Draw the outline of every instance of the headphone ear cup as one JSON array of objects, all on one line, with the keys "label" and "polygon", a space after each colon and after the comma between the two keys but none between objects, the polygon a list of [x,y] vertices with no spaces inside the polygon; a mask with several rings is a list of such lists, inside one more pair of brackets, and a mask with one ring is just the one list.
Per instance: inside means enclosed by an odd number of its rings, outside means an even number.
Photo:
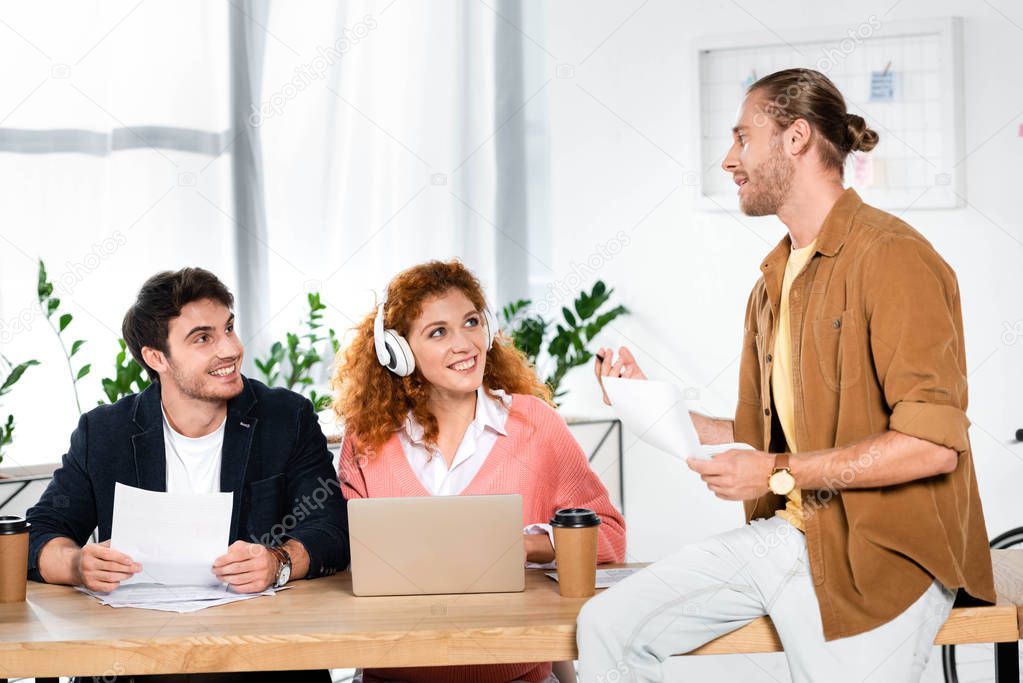
[{"label": "headphone ear cup", "polygon": [[412,374],[415,368],[415,359],[408,342],[393,330],[384,330],[384,344],[389,356],[389,361],[385,367],[395,374],[401,377],[406,377]]},{"label": "headphone ear cup", "polygon": [[495,339],[498,333],[498,323],[488,307],[484,309],[484,314],[487,330],[487,348],[488,350],[492,348]]}]

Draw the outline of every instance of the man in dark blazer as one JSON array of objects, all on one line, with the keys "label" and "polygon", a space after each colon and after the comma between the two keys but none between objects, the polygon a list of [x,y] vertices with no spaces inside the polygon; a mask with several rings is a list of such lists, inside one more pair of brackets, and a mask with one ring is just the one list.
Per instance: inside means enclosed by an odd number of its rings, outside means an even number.
[{"label": "man in dark blazer", "polygon": [[[229,547],[211,566],[215,575],[238,592],[257,592],[301,578],[315,578],[346,569],[350,559],[346,507],[327,446],[311,402],[299,394],[245,378],[240,373],[244,349],[234,330],[233,295],[212,273],[195,267],[154,275],[143,286],[121,329],[131,353],[154,381],[146,390],[84,414],[71,437],[70,449],[39,502],[29,510],[30,533],[29,576],[35,580],[109,591],[144,568],[109,544],[116,482],[153,491],[190,493],[233,492]],[[101,543],[88,542],[95,529]]]}]

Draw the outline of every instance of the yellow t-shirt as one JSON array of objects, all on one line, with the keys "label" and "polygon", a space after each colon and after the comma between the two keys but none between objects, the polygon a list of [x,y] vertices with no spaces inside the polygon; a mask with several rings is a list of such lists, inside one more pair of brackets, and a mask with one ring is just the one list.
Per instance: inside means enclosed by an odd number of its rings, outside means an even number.
[{"label": "yellow t-shirt", "polygon": [[[789,311],[789,294],[792,282],[802,270],[813,254],[816,240],[805,247],[791,250],[786,266],[782,286],[771,372],[771,379],[775,410],[787,442],[789,452],[794,453],[798,452],[794,419],[794,397],[792,387],[792,342]],[[775,513],[805,533],[801,493],[797,485],[788,495],[785,508]]]}]

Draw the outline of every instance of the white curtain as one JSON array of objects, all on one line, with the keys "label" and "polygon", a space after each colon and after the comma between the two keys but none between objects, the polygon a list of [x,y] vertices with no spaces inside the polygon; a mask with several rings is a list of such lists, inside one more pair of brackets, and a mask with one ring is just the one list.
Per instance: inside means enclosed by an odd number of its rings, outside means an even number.
[{"label": "white curtain", "polygon": [[364,315],[394,272],[430,258],[461,258],[481,277],[494,306],[522,296],[547,275],[545,75],[543,60],[522,45],[538,32],[539,10],[512,0],[481,2],[399,0],[301,3],[106,0],[6,6],[0,25],[0,60],[5,64],[0,101],[0,351],[14,362],[35,358],[44,364],[30,370],[0,410],[17,416],[16,440],[4,465],[52,462],[64,451],[78,415],[60,346],[36,306],[36,259],[44,258],[65,309],[76,317],[65,336],[87,340],[74,365],[92,364],[92,374],[78,383],[83,411],[101,399],[100,378],[111,375],[123,315],[144,278],[160,270],[198,264],[215,272],[235,291],[248,360],[265,354],[270,343],[299,326],[307,291],[320,291],[328,308],[325,321],[341,333]]},{"label": "white curtain", "polygon": [[495,79],[495,73],[523,73],[519,28],[499,17],[500,5],[447,0],[424,3],[401,0],[390,2],[319,3],[300,12],[286,2],[271,5],[260,105],[251,118],[260,130],[266,186],[270,289],[265,312],[273,331],[298,319],[305,289],[322,290],[332,322],[347,328],[372,309],[374,297],[397,271],[428,259],[460,258],[480,276],[492,301],[527,294],[530,250],[525,213],[509,220],[499,214],[502,192],[521,197],[525,155],[516,158],[498,151],[534,145],[543,138],[524,138],[526,116],[543,102],[534,102]]},{"label": "white curtain", "polygon": [[0,100],[0,351],[13,362],[37,358],[43,364],[30,369],[0,408],[16,417],[15,444],[5,455],[4,466],[57,461],[78,418],[68,370],[59,345],[36,303],[37,258],[45,260],[63,310],[75,316],[64,336],[88,341],[74,359],[75,370],[89,362],[93,370],[78,385],[83,411],[95,406],[101,396],[100,377],[111,376],[123,316],[143,279],[160,270],[198,264],[217,272],[231,287],[236,283],[229,156],[219,154],[229,143],[228,63],[228,11],[221,3],[103,2],[5,4],[0,25],[0,63],[4,63]]}]

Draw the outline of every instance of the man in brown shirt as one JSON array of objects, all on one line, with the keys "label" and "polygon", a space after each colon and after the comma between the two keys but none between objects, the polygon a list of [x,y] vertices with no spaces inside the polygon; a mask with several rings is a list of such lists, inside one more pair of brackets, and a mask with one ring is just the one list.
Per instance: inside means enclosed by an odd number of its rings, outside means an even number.
[{"label": "man in brown shirt", "polygon": [[[738,402],[734,421],[691,414],[703,443],[746,442],[759,451],[729,450],[711,459],[687,461],[719,498],[743,501],[748,525],[679,551],[586,604],[578,622],[582,681],[657,681],[664,657],[688,651],[761,615],[770,615],[781,637],[794,681],[847,680],[918,681],[957,588],[987,602],[995,599],[988,542],[968,438],[966,363],[958,286],[954,273],[922,235],[896,217],[866,205],[852,189],[843,189],[842,171],[849,152],[871,150],[879,140],[861,117],[848,113],[839,90],[818,71],[795,69],[768,75],[750,87],[734,130],[734,142],[722,165],[738,185],[740,207],[747,215],[777,215],[789,232],[764,260],[746,309]],[[600,351],[596,375],[646,378],[626,348],[615,363],[610,349]]]}]

